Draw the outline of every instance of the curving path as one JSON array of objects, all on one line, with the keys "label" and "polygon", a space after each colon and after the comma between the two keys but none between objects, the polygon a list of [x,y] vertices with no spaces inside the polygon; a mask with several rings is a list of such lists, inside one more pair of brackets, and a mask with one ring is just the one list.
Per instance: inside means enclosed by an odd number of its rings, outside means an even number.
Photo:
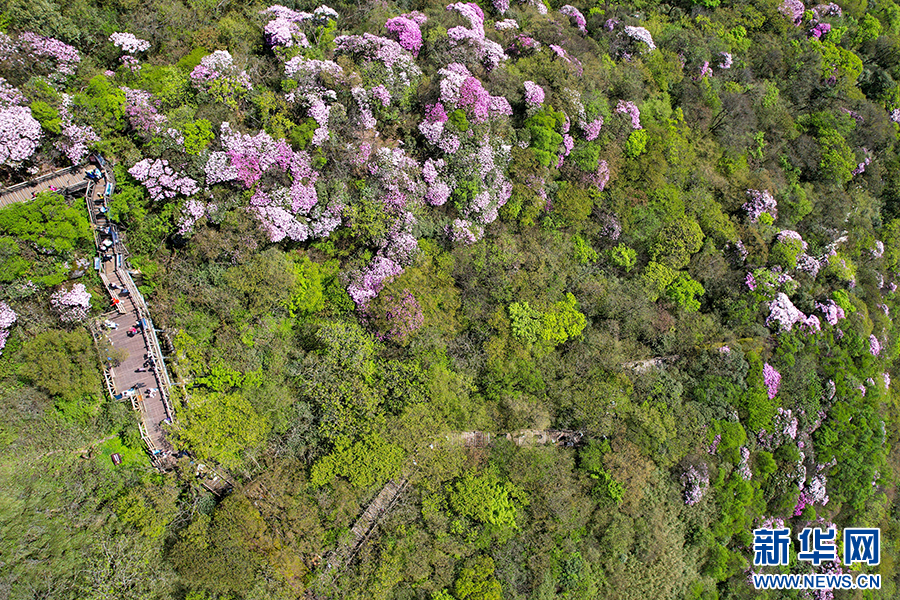
[{"label": "curving path", "polygon": [[129,399],[141,416],[141,435],[157,466],[164,466],[172,449],[165,437],[164,424],[175,419],[169,399],[171,383],[152,321],[143,296],[137,288],[126,265],[128,253],[115,226],[107,219],[108,201],[115,188],[114,175],[108,163],[98,156],[100,178],[95,182],[89,180],[85,174],[95,168],[80,166],[67,168],[21,184],[0,190],[0,207],[31,200],[34,193],[54,188],[69,198],[84,191],[98,255],[95,259],[95,266],[109,296],[111,310],[89,325],[96,341],[105,333],[114,347],[127,353],[125,360],[113,368],[107,361],[104,377],[108,392],[116,399]]}]

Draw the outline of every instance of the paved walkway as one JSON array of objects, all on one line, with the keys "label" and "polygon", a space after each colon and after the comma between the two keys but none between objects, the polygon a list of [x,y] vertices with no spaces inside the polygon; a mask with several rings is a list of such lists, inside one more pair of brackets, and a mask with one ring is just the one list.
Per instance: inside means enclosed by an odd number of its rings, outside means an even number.
[{"label": "paved walkway", "polygon": [[[107,219],[108,199],[105,193],[115,188],[113,176],[107,164],[102,170],[103,176],[97,183],[89,182],[85,195],[95,241],[100,259],[99,273],[109,295],[111,311],[101,319],[99,325],[92,328],[93,333],[104,332],[114,347],[125,351],[128,355],[123,362],[105,373],[110,393],[120,399],[129,398],[134,408],[141,412],[141,436],[157,462],[166,457],[171,450],[162,427],[165,422],[175,418],[168,399],[168,393],[171,386],[150,316],[144,300],[133,281],[125,263],[127,252],[114,225]],[[65,193],[68,188],[78,189],[86,183],[85,169],[79,166],[61,170],[33,181],[0,190],[0,207],[31,200],[34,193],[53,188]]]}]

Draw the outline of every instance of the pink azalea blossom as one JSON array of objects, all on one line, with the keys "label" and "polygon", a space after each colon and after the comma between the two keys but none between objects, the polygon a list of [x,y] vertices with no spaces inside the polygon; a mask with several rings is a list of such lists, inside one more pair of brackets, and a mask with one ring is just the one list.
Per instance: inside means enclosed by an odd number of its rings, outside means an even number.
[{"label": "pink azalea blossom", "polygon": [[51,305],[57,313],[61,321],[67,323],[82,321],[87,318],[90,307],[90,302],[91,294],[87,292],[83,284],[77,283],[70,290],[62,289],[51,295],[50,300]]},{"label": "pink azalea blossom", "polygon": [[763,369],[763,374],[764,384],[767,389],[769,399],[773,399],[777,393],[781,382],[781,375],[772,366],[765,362]]}]

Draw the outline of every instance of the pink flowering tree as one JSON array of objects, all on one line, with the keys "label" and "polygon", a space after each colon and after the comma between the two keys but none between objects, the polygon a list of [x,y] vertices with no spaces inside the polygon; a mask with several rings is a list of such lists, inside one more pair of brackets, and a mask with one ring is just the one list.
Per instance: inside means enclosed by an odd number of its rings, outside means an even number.
[{"label": "pink flowering tree", "polygon": [[41,124],[32,116],[31,108],[19,106],[0,109],[0,165],[16,166],[31,157],[39,146],[42,138]]},{"label": "pink flowering tree", "polygon": [[230,52],[219,50],[202,58],[199,65],[194,68],[190,75],[190,79],[194,87],[209,94],[215,99],[236,110],[238,106],[238,101],[244,98],[253,89],[247,72],[237,69]]},{"label": "pink flowering tree", "polygon": [[415,12],[399,16],[388,20],[384,25],[387,30],[402,47],[417,57],[422,45],[422,36],[420,27],[427,19],[423,14],[416,11]]},{"label": "pink flowering tree", "polygon": [[55,147],[66,155],[73,164],[81,164],[85,159],[91,146],[101,141],[99,137],[90,125],[77,123],[73,114],[71,97],[67,94],[63,94],[59,112],[61,121],[61,135],[59,140],[55,143]]},{"label": "pink flowering tree", "polygon": [[4,302],[0,302],[0,355],[2,355],[2,351],[8,338],[10,329],[15,322],[17,318],[16,314],[9,305]]},{"label": "pink flowering tree", "polygon": [[335,54],[352,56],[361,68],[362,79],[376,85],[382,85],[390,92],[394,103],[402,104],[412,95],[422,74],[411,52],[392,39],[366,33],[362,35],[346,35],[335,38]]},{"label": "pink flowering tree", "polygon": [[492,70],[507,58],[501,46],[496,42],[485,37],[484,22],[484,14],[482,10],[477,4],[458,2],[447,6],[447,10],[458,12],[462,18],[469,22],[469,27],[457,26],[447,31],[451,46],[465,51],[458,57],[464,61],[469,57],[480,62],[487,70]]},{"label": "pink flowering tree", "polygon": [[545,94],[542,87],[531,81],[525,81],[524,84],[526,105],[530,108],[539,108],[543,103],[545,98]]},{"label": "pink flowering tree", "polygon": [[[54,38],[42,36],[32,32],[23,32],[18,36],[14,49],[18,54],[37,62],[50,71],[50,80],[58,82],[74,74],[81,59],[80,54],[77,49]],[[48,59],[55,68],[51,67],[47,64]]]},{"label": "pink flowering tree", "polygon": [[620,100],[615,108],[615,112],[619,114],[624,114],[630,117],[633,129],[637,130],[642,129],[640,122],[640,112],[634,102],[628,101]]},{"label": "pink flowering tree", "polygon": [[160,201],[173,198],[178,195],[191,196],[199,192],[199,186],[195,180],[179,172],[170,166],[168,161],[164,159],[143,159],[128,170],[129,174],[146,187],[153,201]]},{"label": "pink flowering tree", "polygon": [[681,476],[681,482],[683,486],[683,493],[686,505],[691,506],[698,504],[703,498],[709,489],[709,475],[708,468],[704,462],[697,465],[691,465],[685,469]]},{"label": "pink flowering tree", "polygon": [[91,294],[87,292],[83,284],[77,283],[70,290],[62,289],[52,294],[50,298],[51,307],[56,311],[61,321],[65,323],[70,323],[84,321],[89,315]]},{"label": "pink flowering tree", "polygon": [[777,394],[780,386],[781,378],[781,374],[773,367],[768,363],[764,363],[762,374],[763,376],[763,382],[767,390],[768,396],[771,401]]},{"label": "pink flowering tree", "polygon": [[[770,191],[764,190],[754,190],[750,189],[746,191],[750,199],[741,206],[746,211],[751,222],[755,223],[760,221],[761,217],[763,221],[768,220],[770,223],[777,219],[777,203]],[[768,214],[768,217],[763,216]]]},{"label": "pink flowering tree", "polygon": [[150,42],[137,38],[134,34],[128,33],[121,33],[117,32],[110,35],[109,39],[116,47],[129,54],[134,54],[146,51],[150,48]]},{"label": "pink flowering tree", "polygon": [[583,15],[576,7],[569,5],[564,5],[558,10],[561,14],[568,16],[577,29],[583,33],[586,33],[586,21]]}]

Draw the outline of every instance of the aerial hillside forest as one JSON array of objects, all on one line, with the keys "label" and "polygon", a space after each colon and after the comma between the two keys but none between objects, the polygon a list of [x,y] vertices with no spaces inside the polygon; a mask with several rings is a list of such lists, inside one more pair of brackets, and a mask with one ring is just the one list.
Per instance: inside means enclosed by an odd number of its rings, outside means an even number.
[{"label": "aerial hillside forest", "polygon": [[[7,187],[101,155],[116,173],[108,215],[122,230],[129,263],[158,330],[172,380],[175,418],[165,426],[173,466],[158,470],[141,440],[138,413],[104,386],[104,362],[122,360],[121,351],[96,344],[89,329],[111,308],[94,263],[97,254],[85,199],[48,191],[0,210],[0,599],[660,600],[900,597],[900,380],[898,335],[891,318],[900,308],[900,5],[892,0],[854,0],[804,5],[798,0],[636,0],[628,3],[543,0],[292,2],[217,0],[0,0],[0,184]],[[795,548],[789,565],[762,569],[768,573],[851,573],[848,566],[797,561],[795,534],[805,527],[879,527],[881,564],[851,569],[882,575],[880,591],[756,591],[752,585],[754,528],[791,527]],[[408,483],[346,566],[329,571],[327,557],[350,538],[355,521],[391,479]],[[214,495],[196,475],[207,466],[224,475],[231,488]],[[568,431],[578,443],[537,444],[534,431]],[[462,432],[491,433],[491,444],[464,445]]]}]

